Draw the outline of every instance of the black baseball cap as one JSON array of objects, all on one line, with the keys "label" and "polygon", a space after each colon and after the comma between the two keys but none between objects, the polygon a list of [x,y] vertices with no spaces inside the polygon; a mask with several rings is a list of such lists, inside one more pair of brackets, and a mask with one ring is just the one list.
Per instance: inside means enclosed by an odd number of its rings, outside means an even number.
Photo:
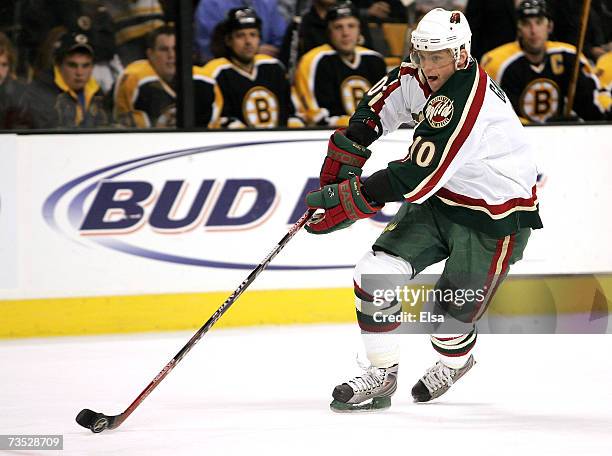
[{"label": "black baseball cap", "polygon": [[251,28],[256,28],[261,31],[261,20],[256,14],[255,10],[249,7],[245,7],[241,8],[234,8],[229,10],[226,18],[227,28],[229,32],[242,29]]},{"label": "black baseball cap", "polygon": [[551,17],[545,0],[523,0],[519,5],[517,9],[517,15],[518,19],[524,19],[530,17],[545,17],[549,18]]},{"label": "black baseball cap", "polygon": [[359,15],[358,10],[351,1],[344,1],[331,6],[327,11],[325,19],[328,23],[333,21],[347,17],[354,17],[358,19],[360,18]]},{"label": "black baseball cap", "polygon": [[59,39],[55,44],[55,56],[57,59],[61,59],[67,55],[78,50],[84,53],[89,53],[93,58],[94,54],[94,50],[91,44],[90,38],[87,34],[80,32],[67,32],[59,38]]}]

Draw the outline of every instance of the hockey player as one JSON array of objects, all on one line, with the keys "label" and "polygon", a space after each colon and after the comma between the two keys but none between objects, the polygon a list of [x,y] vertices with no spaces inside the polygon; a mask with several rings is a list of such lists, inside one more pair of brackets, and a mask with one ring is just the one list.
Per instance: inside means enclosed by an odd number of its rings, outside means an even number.
[{"label": "hockey player", "polygon": [[[357,220],[371,217],[390,201],[405,201],[395,217],[356,266],[354,274],[357,320],[362,330],[366,354],[371,364],[363,374],[337,386],[333,392],[332,410],[341,411],[381,409],[390,406],[390,397],[396,391],[399,355],[397,335],[388,334],[400,325],[392,317],[401,314],[401,303],[394,299],[375,303],[376,281],[365,280],[374,274],[382,276],[387,288],[401,287],[428,266],[446,259],[443,274],[435,287],[449,289],[478,288],[487,292],[468,302],[436,302],[437,310],[466,328],[461,335],[431,335],[431,343],[440,358],[413,387],[412,394],[415,401],[426,402],[442,395],[475,364],[470,352],[476,342],[474,324],[484,313],[495,291],[506,275],[510,266],[521,258],[532,229],[541,228],[536,191],[536,168],[532,151],[521,124],[505,94],[470,55],[471,31],[463,13],[436,8],[425,15],[412,35],[411,61],[405,61],[370,89],[352,117],[346,131],[338,130],[331,136],[320,178],[322,188],[307,195],[306,202],[309,207],[325,210],[305,227],[310,233],[322,234],[348,227]],[[407,156],[361,181],[361,168],[370,155],[368,146],[379,137],[392,131],[418,114],[419,118]]]},{"label": "hockey player", "polygon": [[312,49],[301,58],[297,69],[295,86],[305,109],[308,122],[316,125],[345,126],[363,96],[386,72],[386,66],[383,57],[375,51],[359,46],[360,24],[357,9],[349,2],[343,2],[329,8],[326,16],[329,43]]},{"label": "hockey player", "polygon": [[[569,83],[577,51],[573,45],[560,42],[548,41],[548,37],[553,29],[553,23],[544,0],[527,0],[521,2],[517,11],[517,41],[503,45],[489,52],[482,57],[481,64],[484,70],[499,83],[524,123],[542,123],[561,119],[563,115]],[[602,120],[604,116],[604,109],[598,101],[599,89],[599,82],[586,58],[581,55],[581,68],[577,82],[575,99],[573,109],[579,117],[585,120]]]},{"label": "hockey player", "polygon": [[[123,126],[143,128],[156,127],[161,128],[176,127],[176,55],[175,51],[176,39],[174,27],[164,26],[156,29],[147,36],[147,59],[137,60],[128,65],[118,78],[113,95],[115,121]],[[195,125],[203,127],[215,127],[218,120],[219,93],[215,91],[214,81],[204,76],[202,68],[194,66],[193,73],[195,108]]]},{"label": "hockey player", "polygon": [[252,8],[236,8],[229,11],[226,20],[219,25],[215,33],[225,41],[222,45],[224,56],[210,61],[203,68],[204,75],[215,81],[221,96],[221,113],[220,126],[224,128],[246,128],[302,127],[304,123],[297,115],[296,102],[293,98],[290,85],[284,67],[280,61],[270,56],[257,53],[260,45],[261,21]]}]

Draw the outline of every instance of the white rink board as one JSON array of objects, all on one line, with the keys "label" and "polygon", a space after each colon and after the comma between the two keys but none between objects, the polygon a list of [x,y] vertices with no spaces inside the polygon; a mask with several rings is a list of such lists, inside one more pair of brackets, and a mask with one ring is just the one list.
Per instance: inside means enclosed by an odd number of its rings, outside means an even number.
[{"label": "white rink board", "polygon": [[0,260],[0,289],[15,288],[17,284],[17,267],[18,257],[17,234],[18,224],[16,223],[18,198],[16,197],[18,177],[17,172],[17,135],[0,135]]},{"label": "white rink board", "polygon": [[[17,154],[19,173],[16,193],[2,189],[2,201],[13,201],[17,209],[17,242],[18,258],[3,262],[2,269],[16,271],[16,280],[6,281],[0,299],[148,294],[232,290],[285,234],[309,178],[317,178],[330,131],[296,131],[284,132],[242,132],[0,136],[3,145],[2,168]],[[557,274],[612,271],[612,240],[610,236],[612,193],[609,185],[612,126],[526,128],[535,146],[538,163],[546,179],[538,193],[545,229],[534,233],[522,261],[513,267],[513,273]],[[352,275],[351,267],[369,247],[385,224],[369,220],[324,237],[299,233],[273,262],[274,267],[291,267],[300,269],[265,271],[252,288],[272,289],[349,287]],[[87,219],[95,221],[85,230],[84,220],[102,189],[128,187],[114,195],[131,201],[140,190],[148,197],[130,207],[142,206],[142,216],[130,214],[126,222],[134,224],[122,230],[112,229],[122,213],[110,210]],[[385,166],[386,162],[404,157],[413,131],[403,129],[373,144],[374,158],[368,162],[365,175]],[[163,201],[175,220],[186,216],[202,184],[210,189],[193,224],[169,231],[152,220],[163,220]],[[161,191],[169,181],[184,181],[183,197],[172,198]],[[18,151],[4,153],[8,141],[16,141]],[[258,184],[261,200],[256,203],[253,180]],[[255,215],[252,221],[240,219],[250,213]]]}]

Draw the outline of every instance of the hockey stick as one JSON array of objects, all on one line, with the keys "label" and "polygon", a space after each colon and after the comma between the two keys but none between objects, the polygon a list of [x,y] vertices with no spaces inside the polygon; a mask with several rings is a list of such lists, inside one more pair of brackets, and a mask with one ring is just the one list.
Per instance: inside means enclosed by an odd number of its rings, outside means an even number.
[{"label": "hockey stick", "polygon": [[130,415],[161,382],[220,318],[250,285],[255,279],[268,265],[272,260],[315,213],[315,209],[308,209],[289,230],[277,245],[249,275],[184,346],[166,365],[123,413],[114,416],[110,416],[87,409],[83,409],[76,417],[77,423],[95,433],[99,433],[107,429],[114,429],[120,426]]},{"label": "hockey stick", "polygon": [[580,57],[583,49],[590,11],[591,0],[583,0],[583,5],[578,41],[576,48],[576,56],[570,80],[568,86],[567,104],[566,104],[564,112],[564,117],[569,118],[574,104],[580,65]]}]

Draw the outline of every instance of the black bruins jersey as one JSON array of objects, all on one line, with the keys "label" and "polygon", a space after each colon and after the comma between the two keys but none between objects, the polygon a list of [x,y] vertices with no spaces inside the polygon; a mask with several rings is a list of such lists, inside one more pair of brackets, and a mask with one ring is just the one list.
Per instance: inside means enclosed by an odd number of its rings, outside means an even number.
[{"label": "black bruins jersey", "polygon": [[[567,93],[576,54],[575,47],[567,43],[546,41],[546,56],[541,64],[535,65],[528,60],[521,48],[519,42],[515,41],[499,47],[485,54],[481,60],[481,65],[486,72],[499,83],[510,99],[514,108],[524,123],[542,123],[563,116]],[[603,120],[603,109],[598,99],[600,89],[598,80],[585,57],[581,55],[581,70],[578,78],[573,109],[578,116],[585,120]]]},{"label": "black bruins jersey", "polygon": [[[115,120],[124,126],[144,128],[151,127],[176,127],[176,94],[174,84],[169,84],[158,76],[148,60],[139,60],[130,64],[119,77],[114,89],[113,98],[114,105],[113,112]],[[214,82],[204,76],[201,67],[193,67],[195,124],[197,126],[214,128],[218,122],[219,113],[215,110],[218,105],[219,94],[215,89]]]},{"label": "black bruins jersey", "polygon": [[386,74],[386,65],[382,56],[378,53],[363,47],[357,47],[354,61],[350,62],[342,58],[330,44],[326,44],[313,49],[304,55],[298,65],[295,84],[296,89],[305,110],[305,114],[309,123],[320,125],[345,126],[366,92]]},{"label": "black bruins jersey", "polygon": [[284,67],[278,59],[258,53],[254,58],[254,63],[251,74],[233,64],[228,58],[221,58],[213,59],[204,66],[202,71],[205,76],[215,81],[220,95],[216,108],[221,112],[219,126],[226,128],[250,128],[299,127],[304,125],[296,114],[296,106]]}]

